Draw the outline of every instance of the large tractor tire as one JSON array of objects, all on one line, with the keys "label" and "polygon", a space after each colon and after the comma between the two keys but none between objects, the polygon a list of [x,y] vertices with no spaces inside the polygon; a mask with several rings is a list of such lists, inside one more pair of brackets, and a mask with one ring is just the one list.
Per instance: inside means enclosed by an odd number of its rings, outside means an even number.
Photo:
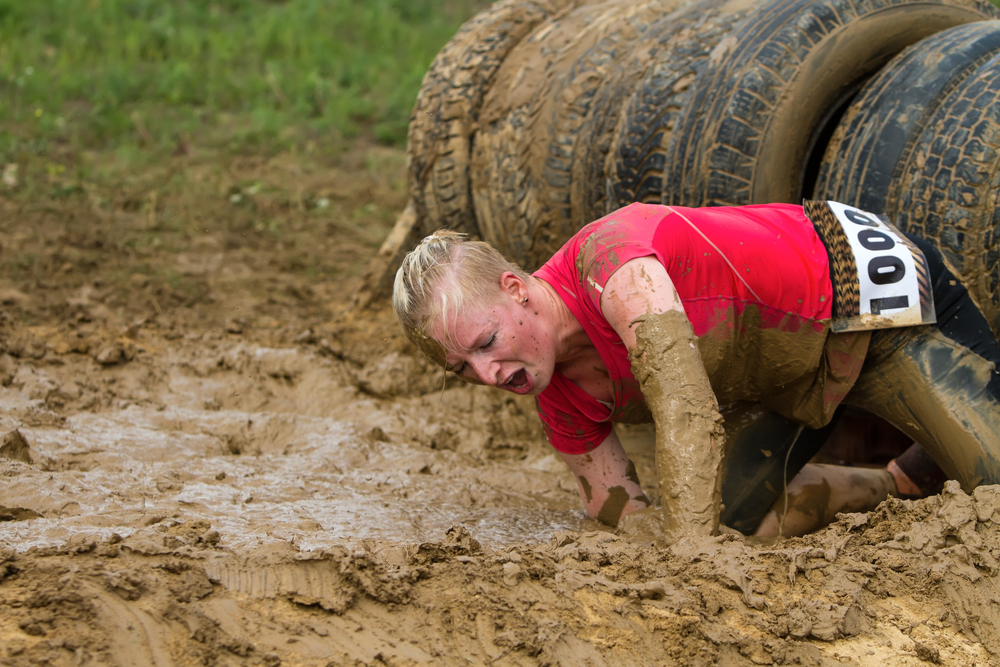
[{"label": "large tractor tire", "polygon": [[988,21],[953,28],[923,40],[899,56],[869,83],[849,109],[830,143],[817,184],[817,196],[853,204],[863,209],[886,213],[902,230],[915,233],[934,243],[984,312],[995,334],[1000,335],[1000,152],[1000,21]]},{"label": "large tractor tire", "polygon": [[473,234],[478,233],[471,198],[468,175],[471,141],[484,95],[506,55],[540,23],[574,5],[576,0],[500,0],[466,23],[437,56],[425,77],[411,116],[408,138],[408,170],[409,188],[414,201],[419,226],[427,233],[443,226]]},{"label": "large tractor tire", "polygon": [[470,180],[478,227],[483,238],[519,263],[529,266],[526,248],[531,248],[529,221],[537,220],[539,208],[532,183],[533,139],[544,123],[540,113],[542,92],[568,68],[567,60],[582,49],[586,50],[608,30],[609,18],[621,9],[621,0],[604,0],[575,7],[538,25],[533,33],[514,49],[497,72],[494,83],[485,96],[475,137],[470,167]]},{"label": "large tractor tire", "polygon": [[827,140],[845,108],[867,80],[903,49],[927,36],[954,26],[1000,16],[1000,11],[983,0],[774,0],[756,7],[724,42],[725,52],[718,54],[717,65],[704,70],[674,128],[665,161],[667,168],[662,187],[662,203],[697,206],[773,202],[797,202],[810,193]]},{"label": "large tractor tire", "polygon": [[528,268],[538,267],[573,231],[569,208],[574,150],[595,89],[615,62],[653,22],[668,12],[682,0],[650,0],[638,3],[628,0],[606,0],[585,5],[545,22],[508,56],[483,104],[479,130],[475,138],[471,170],[472,192],[479,230],[482,237]]},{"label": "large tractor tire", "polygon": [[591,215],[596,218],[635,201],[658,203],[663,202],[664,178],[667,168],[667,154],[677,122],[690,103],[697,88],[696,83],[706,72],[719,65],[719,61],[732,46],[730,39],[735,29],[753,8],[745,3],[716,0],[703,0],[671,20],[657,49],[645,55],[648,63],[643,76],[624,97],[625,102],[618,115],[609,148],[604,156],[601,175],[592,170],[593,183],[589,203]]},{"label": "large tractor tire", "polygon": [[582,129],[588,116],[595,93],[609,71],[651,27],[665,16],[671,16],[686,0],[655,0],[645,3],[628,2],[617,18],[613,29],[573,63],[564,76],[554,81],[544,98],[551,106],[551,110],[543,109],[543,118],[548,118],[540,144],[545,149],[545,158],[538,190],[542,210],[534,235],[535,263],[540,264],[546,260],[574,233],[589,220],[574,217],[572,207],[572,193],[574,189],[574,167],[577,162]]}]

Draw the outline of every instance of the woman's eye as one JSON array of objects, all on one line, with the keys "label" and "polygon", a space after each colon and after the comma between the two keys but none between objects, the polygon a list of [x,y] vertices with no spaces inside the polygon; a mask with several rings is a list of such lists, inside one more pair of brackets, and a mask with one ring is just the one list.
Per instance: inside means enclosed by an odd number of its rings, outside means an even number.
[{"label": "woman's eye", "polygon": [[481,349],[487,349],[493,345],[496,340],[496,334],[493,334],[481,347]]},{"label": "woman's eye", "polygon": [[454,367],[450,370],[457,375],[462,375],[465,369],[465,365],[463,362],[460,366],[456,367]]}]

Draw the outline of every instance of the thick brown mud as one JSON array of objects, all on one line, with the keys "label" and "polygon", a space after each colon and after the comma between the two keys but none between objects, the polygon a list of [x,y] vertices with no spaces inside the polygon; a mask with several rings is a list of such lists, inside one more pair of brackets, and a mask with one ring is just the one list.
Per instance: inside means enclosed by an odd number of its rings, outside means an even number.
[{"label": "thick brown mud", "polygon": [[673,537],[692,534],[709,535],[717,530],[721,504],[722,458],[725,442],[725,434],[717,400],[710,384],[690,322],[682,311],[671,310],[664,313],[646,315],[636,325],[637,349],[630,355],[634,374],[639,383],[656,425],[656,464],[659,488],[663,505],[662,511],[665,534]]},{"label": "thick brown mud", "polygon": [[[110,228],[124,237],[149,220],[126,209],[90,215],[86,203],[68,201],[36,210],[0,195],[0,238],[6,258],[34,256],[46,269],[35,276],[23,265],[4,264],[0,303],[0,665],[557,665],[843,665],[994,664],[1000,657],[999,598],[1000,494],[991,486],[968,495],[952,484],[942,495],[919,501],[891,500],[870,514],[842,515],[834,526],[807,537],[765,543],[729,533],[663,542],[658,509],[631,514],[615,532],[584,518],[576,481],[544,441],[532,401],[449,380],[405,339],[386,304],[360,313],[346,310],[361,264],[376,252],[378,240],[364,241],[373,219],[342,214],[329,224],[314,211],[268,204],[284,234],[278,242],[238,245],[258,231],[237,224],[248,209],[234,207],[213,182],[204,201],[193,186],[169,205],[208,212],[193,242],[143,255],[132,246],[83,244]],[[402,158],[395,176],[377,180],[359,169],[345,170],[330,187],[331,207],[391,202],[402,211]],[[622,440],[651,501],[658,505],[652,428],[622,427]],[[314,279],[299,262],[319,251],[340,279]],[[254,177],[274,188],[284,171],[262,169]],[[183,280],[160,282],[171,267]],[[352,177],[365,185],[348,193]]]}]

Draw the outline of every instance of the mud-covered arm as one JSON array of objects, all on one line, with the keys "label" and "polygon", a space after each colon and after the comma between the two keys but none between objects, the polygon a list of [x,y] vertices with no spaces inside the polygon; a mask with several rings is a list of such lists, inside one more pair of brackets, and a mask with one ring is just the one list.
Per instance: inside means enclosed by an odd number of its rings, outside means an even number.
[{"label": "mud-covered arm", "polygon": [[595,449],[585,454],[560,454],[576,478],[583,503],[589,516],[607,525],[616,526],[625,514],[648,507],[650,502],[641,488],[634,464],[629,460],[616,433],[613,429],[608,437]]},{"label": "mud-covered arm", "polygon": [[656,466],[663,507],[664,528],[668,535],[711,534],[717,531],[720,511],[721,468],[724,433],[716,399],[703,364],[692,328],[667,271],[654,257],[632,259],[622,265],[607,281],[601,299],[602,313],[622,339],[628,349],[633,371],[653,416],[656,427]]}]

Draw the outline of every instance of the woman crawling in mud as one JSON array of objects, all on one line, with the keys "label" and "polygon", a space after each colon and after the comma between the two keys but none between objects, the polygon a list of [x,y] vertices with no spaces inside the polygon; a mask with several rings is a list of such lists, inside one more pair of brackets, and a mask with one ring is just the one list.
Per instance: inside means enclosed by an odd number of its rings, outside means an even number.
[{"label": "woman crawling in mud", "polygon": [[[406,333],[430,358],[465,380],[533,396],[548,439],[575,475],[588,515],[610,525],[650,504],[615,432],[614,423],[656,422],[656,469],[667,536],[715,532],[720,521],[743,532],[761,535],[800,534],[829,523],[838,511],[867,511],[890,495],[924,495],[936,491],[944,477],[957,479],[965,489],[1000,480],[1000,349],[982,313],[930,244],[899,232],[875,216],[832,202],[806,202],[804,206],[782,204],[694,209],[633,203],[583,228],[531,276],[487,245],[444,230],[428,236],[405,258],[394,283],[393,307]],[[855,405],[894,425],[915,443],[885,468],[857,468],[809,464],[845,407]],[[748,427],[731,430],[727,441],[719,408],[749,400],[767,411]]]}]

